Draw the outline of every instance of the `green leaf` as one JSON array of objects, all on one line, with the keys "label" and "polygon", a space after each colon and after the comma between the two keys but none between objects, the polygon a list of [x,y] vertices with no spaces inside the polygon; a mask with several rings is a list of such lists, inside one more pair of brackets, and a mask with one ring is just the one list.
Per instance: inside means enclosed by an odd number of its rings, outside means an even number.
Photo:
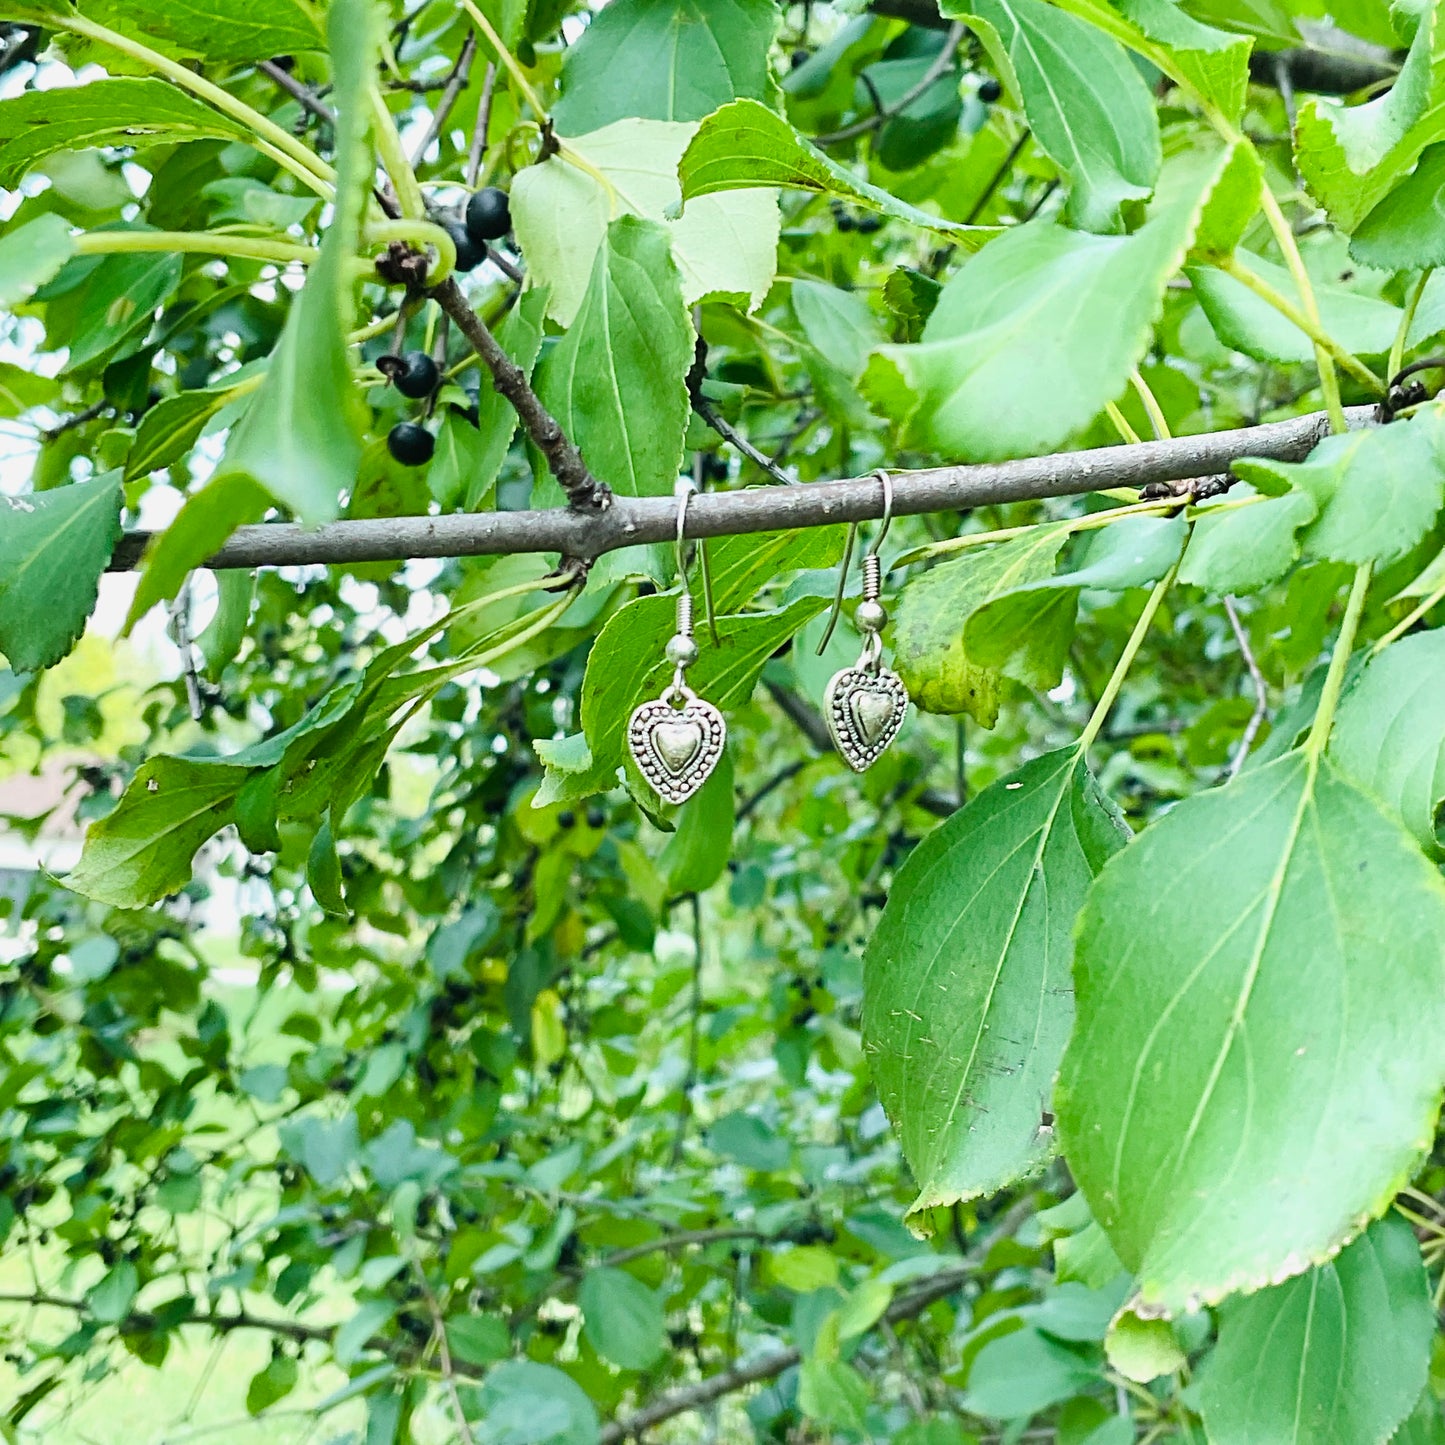
[{"label": "green leaf", "polygon": [[190,571],[216,552],[238,526],[259,521],[268,509],[268,497],[260,485],[247,476],[233,473],[218,479],[214,477],[189,496],[169,526],[149,543],[144,556],[142,573],[127,616],[126,627],[130,628],[156,604],[176,597]]},{"label": "green leaf", "polygon": [[843,1360],[813,1357],[805,1360],[799,1372],[798,1389],[798,1408],[805,1417],[823,1424],[855,1432],[863,1431],[871,1398],[868,1384],[854,1367]]},{"label": "green leaf", "polygon": [[972,1361],[962,1405],[969,1413],[1006,1420],[1024,1419],[1082,1392],[1098,1381],[1098,1371],[1085,1356],[1033,1329],[1026,1327],[987,1342]]},{"label": "green leaf", "polygon": [[988,603],[1020,587],[1052,579],[1057,556],[1067,537],[1067,529],[1059,524],[1041,526],[1007,542],[966,551],[962,556],[940,563],[909,582],[900,592],[892,638],[895,652],[894,665],[915,703],[925,711],[949,714],[968,713],[986,727],[994,726],[1000,705],[1001,670],[984,665],[971,655],[966,642],[966,621]]},{"label": "green leaf", "polygon": [[1220,1312],[1218,1345],[1206,1366],[1200,1385],[1200,1411],[1214,1445],[1258,1445],[1262,1440],[1290,1445],[1358,1445],[1386,1440],[1417,1403],[1428,1374],[1435,1319],[1418,1243],[1406,1221],[1393,1215],[1376,1223],[1331,1261],[1285,1283],[1224,1305]]},{"label": "green leaf", "polygon": [[1425,537],[1445,500],[1445,460],[1441,456],[1439,420],[1427,413],[1392,425],[1325,438],[1302,464],[1245,459],[1235,464],[1237,473],[1263,490],[1278,490],[1285,486],[1309,496],[1319,513],[1303,532],[1304,555],[1354,564],[1394,560],[1412,549]]},{"label": "green leaf", "polygon": [[1104,237],[1069,230],[1048,220],[1026,223],[1005,234],[959,271],[944,289],[917,345],[879,347],[865,374],[862,387],[876,409],[900,422],[905,444],[941,454],[941,459],[988,461],[1048,452],[1082,430],[1127,387],[1129,375],[1146,353],[1168,281],[1182,263],[1206,201],[1226,167],[1222,156],[1170,176],[1170,196],[1155,204],[1150,221],[1132,236]]},{"label": "green leaf", "polygon": [[1090,231],[1116,231],[1122,228],[1121,205],[1149,197],[1161,166],[1161,141],[1153,99],[1141,73],[1118,43],[1092,25],[1040,0],[968,0],[967,5],[948,5],[948,15],[983,22],[977,31],[1001,72],[1015,81],[1035,141],[1069,179],[1070,191],[1065,213],[1070,223]]},{"label": "green leaf", "polygon": [[1160,1319],[1143,1319],[1126,1308],[1111,1323],[1105,1341],[1105,1352],[1111,1366],[1126,1378],[1141,1384],[1147,1384],[1160,1376],[1172,1374],[1187,1365],[1187,1355],[1180,1347],[1170,1322]]},{"label": "green leaf", "polygon": [[307,880],[316,901],[326,913],[347,918],[350,913],[343,890],[341,866],[334,839],[331,822],[328,817],[322,821],[314,836],[308,853]]},{"label": "green leaf", "polygon": [[1297,165],[1312,193],[1339,228],[1350,233],[1383,199],[1428,146],[1445,138],[1445,3],[1427,1],[1404,65],[1389,92],[1356,107],[1323,97],[1305,101],[1299,108],[1295,132]]},{"label": "green leaf", "polygon": [[100,1324],[118,1324],[128,1316],[139,1289],[139,1277],[135,1266],[129,1259],[121,1259],[85,1295],[86,1306],[91,1316]]},{"label": "green leaf", "polygon": [[190,878],[191,862],[198,848],[232,819],[237,794],[247,778],[247,770],[222,763],[158,755],[142,765],[115,809],[88,828],[80,861],[64,881],[70,890],[120,908],[144,907],[182,888]]},{"label": "green leaf", "polygon": [[600,1433],[596,1410],[586,1392],[567,1374],[555,1367],[524,1360],[505,1361],[489,1372],[478,1396],[488,1434],[500,1445],[524,1442],[528,1445],[597,1445]]},{"label": "green leaf", "polygon": [[1445,1445],[1445,1420],[1442,1416],[1440,1406],[1432,1390],[1427,1387],[1423,1392],[1412,1413],[1390,1440],[1390,1445]]},{"label": "green leaf", "polygon": [[757,188],[793,188],[831,195],[920,227],[944,234],[971,250],[998,233],[994,228],[966,226],[925,213],[853,174],[805,140],[787,121],[756,101],[743,99],[721,107],[702,122],[679,162],[677,167],[685,216],[694,199],[718,192]]},{"label": "green leaf", "polygon": [[233,569],[217,573],[218,599],[217,610],[209,624],[194,641],[205,661],[205,675],[213,682],[218,681],[225,669],[236,657],[244,640],[255,590],[255,575],[248,571]]},{"label": "green leaf", "polygon": [[176,289],[182,274],[182,258],[177,255],[149,253],[107,255],[102,257],[86,279],[81,307],[82,319],[72,337],[62,375],[69,375],[112,358],[124,342],[139,341],[150,328],[156,313]]},{"label": "green leaf", "polygon": [[773,0],[616,0],[594,15],[585,33],[565,52],[560,97],[552,112],[560,134],[576,136],[633,116],[666,121],[697,121],[727,102],[744,96],[776,107],[779,98],[768,57],[780,18]]},{"label": "green leaf", "polygon": [[1070,967],[1074,922],[1094,877],[1130,834],[1097,786],[1076,748],[1046,754],[986,790],[928,836],[899,870],[865,954],[863,1038],[880,1098],[899,1133],[919,1193],[910,1210],[915,1220],[931,1209],[994,1192],[1042,1165],[1055,1147],[1049,1111],[1052,1085],[1072,1022]]},{"label": "green leaf", "polygon": [[[1295,752],[1175,806],[1106,866],[1093,887],[1080,924],[1075,964],[1078,1022],[1063,1061],[1057,1093],[1060,1128],[1070,1168],[1125,1265],[1137,1273],[1142,1306],[1180,1312],[1289,1277],[1328,1257],[1389,1202],[1431,1140],[1441,1083],[1437,1043],[1445,1023],[1445,884],[1401,828],[1325,760]],[[1206,908],[1192,892],[1157,885],[1184,872],[1210,881]],[[1309,1008],[1300,1008],[1301,979],[1308,981]]]},{"label": "green leaf", "polygon": [[299,1373],[296,1357],[283,1353],[275,1353],[265,1366],[252,1377],[246,1393],[246,1409],[250,1415],[257,1416],[287,1396],[296,1386]]},{"label": "green leaf", "polygon": [[[1109,34],[1181,84],[1209,100],[1229,121],[1237,124],[1242,113],[1248,84],[1249,39],[1232,32],[1236,27],[1221,29],[1204,22],[1198,4],[1187,9],[1171,0],[1120,0],[1117,5],[1104,0],[1053,0],[1061,8]],[[1299,41],[1291,26],[1288,44]]]},{"label": "green leaf", "polygon": [[86,482],[74,483],[45,492],[0,498],[0,647],[15,672],[28,672],[52,666],[72,649],[95,606],[100,578],[121,535],[122,483],[118,473],[110,473]]},{"label": "green leaf", "polygon": [[[470,420],[454,409],[446,408],[436,434],[435,450],[426,474],[427,489],[444,511],[452,509],[478,477],[483,458],[484,442],[478,428],[473,426]],[[479,497],[485,500],[497,480],[495,470],[489,481],[478,483]],[[512,437],[509,430],[505,439],[502,456]]]},{"label": "green leaf", "polygon": [[209,422],[226,407],[261,385],[260,375],[244,383],[185,391],[163,399],[145,413],[126,461],[125,478],[131,482],[165,467],[189,453]]},{"label": "green leaf", "polygon": [[608,182],[558,156],[521,170],[510,191],[514,232],[528,263],[532,284],[548,287],[547,312],[564,326],[572,324],[612,220],[619,215],[637,215],[666,227],[688,304],[710,295],[731,298],[751,309],[761,303],[773,281],[780,220],[776,196],[770,191],[704,198],[677,217],[680,198],[678,163],[699,127],[694,124],[628,118],[568,142],[569,147]]},{"label": "green leaf", "polygon": [[[1240,282],[1213,267],[1191,267],[1185,270],[1197,299],[1221,343],[1258,361],[1314,363],[1314,346],[1302,330]],[[1339,286],[1315,282],[1313,286],[1324,330],[1348,350],[1364,357],[1385,355],[1392,344],[1402,318],[1399,308],[1376,298],[1357,294]],[[1294,304],[1299,305],[1299,293],[1287,269],[1240,250],[1236,259]]]},{"label": "green leaf", "polygon": [[26,92],[0,103],[0,187],[13,188],[41,161],[58,151],[117,146],[140,147],[208,138],[249,140],[249,133],[231,119],[164,80],[149,78],[104,78],[78,86]]},{"label": "green leaf", "polygon": [[1329,753],[1345,775],[1383,801],[1432,857],[1445,857],[1435,822],[1445,795],[1445,632],[1435,630],[1402,638],[1370,661],[1340,705]]},{"label": "green leaf", "polygon": [[1037,689],[1047,690],[1059,685],[1073,636],[1077,599],[1084,588],[1117,591],[1150,585],[1165,575],[1178,559],[1189,529],[1181,515],[1171,518],[1127,517],[1088,534],[1080,550],[1079,563],[1074,569],[1016,587],[984,604],[966,618],[962,643],[973,661]]},{"label": "green leaf", "polygon": [[1445,142],[1428,147],[1421,155],[1415,170],[1379,202],[1361,222],[1350,241],[1350,253],[1359,263],[1383,270],[1414,270],[1445,265],[1445,228],[1440,221],[1445,212]]},{"label": "green leaf", "polygon": [[665,873],[671,895],[701,893],[717,882],[726,869],[732,850],[732,836],[735,823],[734,776],[730,755],[724,753],[713,773],[694,797],[680,810],[676,832],[671,835],[658,860],[659,868]]},{"label": "green leaf", "polygon": [[623,1369],[642,1370],[657,1362],[666,1350],[666,1323],[663,1307],[657,1295],[634,1276],[618,1268],[600,1267],[589,1270],[579,1288],[578,1301],[583,1313],[583,1330],[596,1352]]},{"label": "green leaf", "polygon": [[[516,413],[499,391],[484,382],[478,398],[478,432],[481,438],[481,449],[463,492],[463,508],[468,511],[480,510],[490,502],[494,487],[518,424]],[[512,360],[530,377],[541,348],[547,292],[535,286],[522,296],[497,331],[497,339]]]},{"label": "green leaf", "polygon": [[319,8],[300,0],[188,0],[184,5],[158,6],[150,0],[78,0],[82,15],[169,53],[252,63],[258,58],[322,50],[322,33],[317,18]]},{"label": "green leaf", "polygon": [[[1286,574],[1300,557],[1299,531],[1318,516],[1317,502],[1304,490],[1291,490],[1283,495],[1266,497],[1247,507],[1205,505],[1196,519],[1180,566],[1179,580],[1220,596],[1256,592]],[[1245,494],[1238,489],[1230,494],[1231,501],[1240,501]]]},{"label": "green leaf", "polygon": [[606,243],[598,253],[586,294],[573,326],[540,364],[537,381],[538,395],[579,447],[592,472],[619,494],[633,497],[671,494],[679,473],[690,406],[684,381],[694,354],[694,335],[664,226],[626,215],[609,226]]},{"label": "green leaf", "polygon": [[0,418],[16,419],[35,407],[51,404],[58,399],[60,389],[55,380],[9,362],[0,362]]},{"label": "green leaf", "polygon": [[74,244],[70,223],[59,213],[47,212],[0,235],[0,306],[9,309],[28,299],[34,291],[54,278],[74,252]]},{"label": "green leaf", "polygon": [[467,1315],[450,1318],[446,1323],[447,1340],[452,1356],[464,1363],[476,1366],[489,1365],[506,1358],[510,1351],[511,1343],[507,1324],[495,1315]]},{"label": "green leaf", "polygon": [[335,0],[327,13],[338,121],[335,146],[336,196],[332,219],[301,292],[290,307],[285,326],[257,396],[233,430],[211,483],[230,477],[250,477],[305,523],[316,524],[336,518],[342,494],[353,483],[361,456],[359,401],[353,386],[346,339],[353,323],[356,295],[350,265],[360,246],[362,223],[372,178],[368,89],[380,43],[379,20],[374,0]]}]

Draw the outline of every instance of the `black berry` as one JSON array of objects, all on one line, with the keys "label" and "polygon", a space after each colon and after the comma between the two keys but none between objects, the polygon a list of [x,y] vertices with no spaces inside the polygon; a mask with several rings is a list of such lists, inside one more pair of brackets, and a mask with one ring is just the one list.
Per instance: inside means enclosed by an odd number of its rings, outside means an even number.
[{"label": "black berry", "polygon": [[883,218],[875,214],[866,214],[857,219],[857,229],[860,233],[867,234],[875,233],[883,227],[884,223]]},{"label": "black berry", "polygon": [[438,218],[438,222],[451,236],[455,245],[457,257],[456,268],[457,272],[466,273],[472,271],[486,259],[486,247],[473,239],[463,224],[454,218]]},{"label": "black berry", "polygon": [[791,62],[791,68],[796,70],[808,61],[810,57],[810,53],[806,48],[800,47],[793,50],[790,58]]},{"label": "black berry", "polygon": [[569,830],[575,826],[576,820],[575,812],[569,809],[560,812],[557,817],[557,822],[560,829],[565,830]]},{"label": "black berry", "polygon": [[465,224],[470,237],[480,245],[500,239],[510,231],[512,222],[508,194],[499,188],[489,186],[474,193],[467,202],[465,213]]},{"label": "black berry", "polygon": [[978,99],[985,104],[992,104],[998,101],[1002,95],[1002,85],[995,77],[987,77],[980,83],[977,92]]},{"label": "black berry", "polygon": [[440,379],[439,368],[431,356],[420,350],[411,350],[400,356],[379,357],[377,365],[402,395],[411,399],[422,399],[429,396],[435,391]]},{"label": "black berry", "polygon": [[849,213],[845,211],[836,215],[836,229],[841,232],[851,232],[857,229],[857,220]]},{"label": "black berry", "polygon": [[600,829],[606,824],[606,815],[603,809],[594,805],[588,808],[586,815],[586,821],[589,828]]},{"label": "black berry", "polygon": [[420,466],[430,461],[434,453],[435,443],[433,436],[423,426],[409,422],[402,422],[393,427],[388,435],[387,442],[389,452],[396,461],[406,466]]}]

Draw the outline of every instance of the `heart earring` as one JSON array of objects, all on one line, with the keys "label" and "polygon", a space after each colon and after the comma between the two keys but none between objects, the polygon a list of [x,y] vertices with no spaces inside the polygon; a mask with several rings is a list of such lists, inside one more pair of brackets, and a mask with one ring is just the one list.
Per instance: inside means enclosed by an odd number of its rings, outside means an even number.
[{"label": "heart earring", "polygon": [[[865,642],[858,663],[834,674],[825,691],[825,718],[836,748],[853,771],[865,772],[896,737],[903,723],[908,705],[908,695],[900,676],[883,665],[880,634],[888,619],[880,600],[882,569],[878,551],[891,523],[893,499],[891,478],[882,468],[876,473],[883,490],[884,509],[880,528],[863,560],[863,594],[853,619]],[[850,529],[841,568],[833,613],[817,651],[820,656],[827,647],[840,612],[857,525]]]},{"label": "heart earring", "polygon": [[658,699],[638,706],[631,715],[628,730],[628,748],[647,781],[666,802],[682,804],[702,787],[718,763],[726,742],[726,724],[718,709],[695,694],[684,682],[685,671],[699,656],[693,633],[693,605],[685,562],[684,533],[687,508],[693,489],[691,481],[678,483],[679,500],[676,535],[677,570],[679,579],[675,633],[666,646],[666,659],[674,665],[673,680]]}]

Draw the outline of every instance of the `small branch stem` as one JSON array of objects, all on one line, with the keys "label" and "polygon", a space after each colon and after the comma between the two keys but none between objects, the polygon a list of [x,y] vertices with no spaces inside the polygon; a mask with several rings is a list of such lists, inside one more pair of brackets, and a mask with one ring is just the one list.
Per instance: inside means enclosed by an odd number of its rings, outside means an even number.
[{"label": "small branch stem", "polygon": [[1407,348],[1409,333],[1428,282],[1433,272],[1433,268],[1425,268],[1410,290],[1389,356],[1386,373],[1387,382],[1395,377],[1402,367],[1404,355]]},{"label": "small branch stem", "polygon": [[1267,716],[1269,699],[1266,681],[1256,659],[1233,598],[1225,595],[1223,604],[1243,660],[1249,673],[1255,694],[1255,707],[1242,734],[1235,753],[1221,781],[1232,781],[1239,773]]},{"label": "small branch stem", "polygon": [[1078,747],[1081,754],[1085,754],[1096,739],[1118,695],[1157,612],[1174,580],[1178,564],[1154,587],[1095,708],[1079,739]]},{"label": "small branch stem", "polygon": [[1341,627],[1335,646],[1315,717],[1304,748],[1312,760],[1317,762],[1326,747],[1351,656],[1355,637],[1366,600],[1371,576],[1371,566],[1367,563],[1357,567]]},{"label": "small branch stem", "polygon": [[257,68],[317,119],[335,129],[337,115],[317,97],[313,91],[272,60],[259,61]]},{"label": "small branch stem", "polygon": [[920,80],[893,103],[858,121],[831,133],[814,137],[813,144],[821,146],[830,145],[852,139],[879,128],[889,119],[903,112],[937,82],[949,68],[966,31],[964,24],[955,22],[950,28],[941,49]]},{"label": "small branch stem", "polygon": [[74,237],[75,254],[82,255],[153,252],[192,253],[274,262],[281,265],[314,263],[319,253],[316,248],[288,242],[209,232],[139,231],[94,231]]},{"label": "small branch stem", "polygon": [[466,179],[468,191],[476,189],[481,171],[482,162],[486,152],[498,70],[496,62],[488,62],[467,162]]},{"label": "small branch stem", "polygon": [[693,409],[706,425],[775,480],[785,485],[794,486],[799,484],[796,478],[786,472],[757,448],[726,421],[706,399],[700,396],[693,402]]},{"label": "small branch stem", "polygon": [[528,433],[542,453],[573,510],[601,512],[611,504],[611,491],[592,475],[579,451],[538,397],[524,371],[509,356],[468,303],[453,277],[435,289],[432,293],[491,372],[495,388],[511,404]]},{"label": "small branch stem", "polygon": [[412,161],[413,169],[421,163],[431,145],[438,140],[461,93],[469,82],[471,68],[477,45],[475,32],[468,32],[459,56],[434,110],[428,129],[414,151]]},{"label": "small branch stem", "polygon": [[472,0],[462,0],[463,7],[475,25],[482,33],[508,72],[540,123],[545,125],[547,113],[537,94],[520,67],[486,17]]},{"label": "small branch stem", "polygon": [[1161,407],[1152,390],[1139,371],[1135,369],[1131,374],[1130,381],[1149,418],[1156,440],[1166,440],[1170,438],[1171,432]]}]

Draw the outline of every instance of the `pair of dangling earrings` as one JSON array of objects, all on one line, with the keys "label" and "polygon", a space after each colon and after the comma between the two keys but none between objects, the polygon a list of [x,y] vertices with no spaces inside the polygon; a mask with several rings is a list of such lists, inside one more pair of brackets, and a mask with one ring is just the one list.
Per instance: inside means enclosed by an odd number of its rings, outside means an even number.
[{"label": "pair of dangling earrings", "polygon": [[[675,546],[679,581],[675,634],[666,645],[666,658],[674,667],[673,679],[658,699],[639,705],[630,716],[628,748],[647,781],[665,801],[678,805],[699,790],[717,765],[726,743],[726,724],[719,710],[686,686],[685,673],[699,655],[693,632],[693,605],[685,559],[684,533],[688,503],[694,490],[692,482],[680,482]],[[855,613],[855,625],[865,638],[858,663],[835,673],[825,691],[825,719],[836,748],[854,772],[865,772],[895,738],[904,720],[909,697],[899,676],[882,664],[881,632],[888,619],[880,600],[882,568],[878,552],[891,520],[893,500],[891,477],[881,469],[875,473],[883,490],[882,525],[863,559],[863,595]],[[828,645],[840,614],[857,528],[850,526],[832,614],[818,649],[819,656]]]}]

